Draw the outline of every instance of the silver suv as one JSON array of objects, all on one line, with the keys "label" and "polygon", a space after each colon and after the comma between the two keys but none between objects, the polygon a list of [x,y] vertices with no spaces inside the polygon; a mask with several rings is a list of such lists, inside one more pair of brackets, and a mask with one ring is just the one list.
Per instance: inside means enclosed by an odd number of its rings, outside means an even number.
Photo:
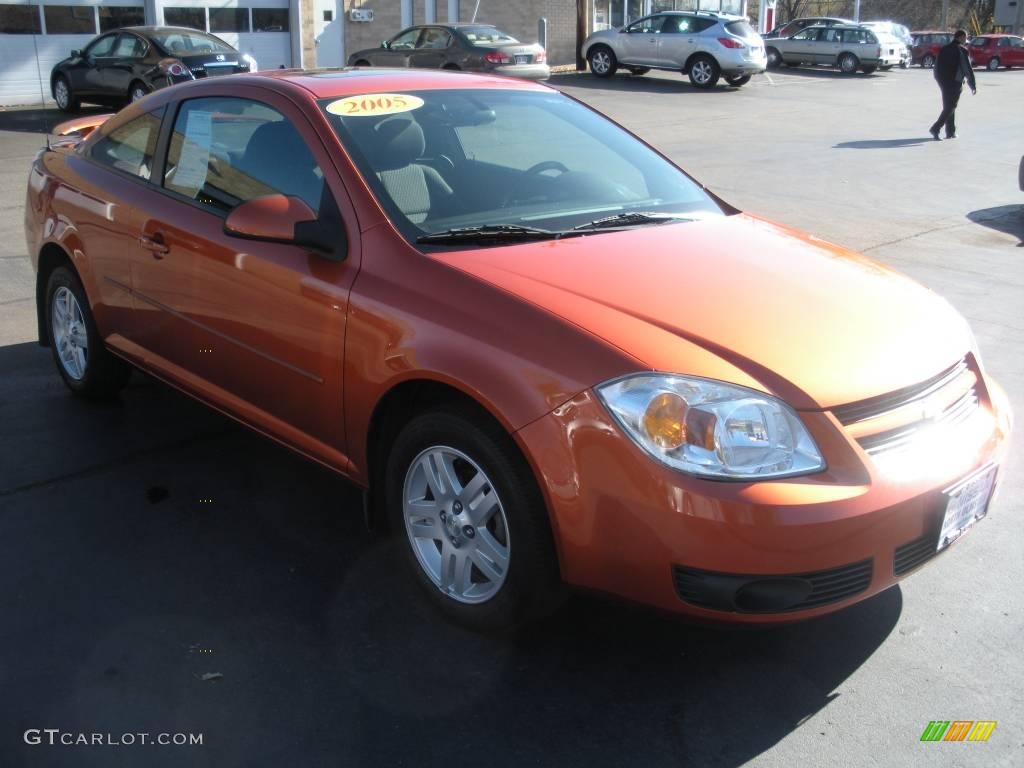
[{"label": "silver suv", "polygon": [[767,64],[763,41],[744,17],[700,11],[694,12],[664,12],[648,16],[619,29],[609,29],[596,32],[587,38],[582,49],[593,73],[600,77],[610,77],[622,66],[636,76],[653,69],[682,71],[697,88],[712,88],[722,76],[730,86],[739,87],[748,82],[752,75],[764,72]]}]

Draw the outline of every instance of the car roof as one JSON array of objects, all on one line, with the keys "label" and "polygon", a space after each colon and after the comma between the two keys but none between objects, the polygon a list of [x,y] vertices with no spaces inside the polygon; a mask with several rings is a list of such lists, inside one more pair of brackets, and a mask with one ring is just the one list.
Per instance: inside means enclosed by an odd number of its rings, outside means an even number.
[{"label": "car roof", "polygon": [[675,16],[702,16],[732,20],[738,20],[747,18],[742,16],[705,10],[666,10],[653,12],[649,16],[663,15],[662,16],[670,15]]},{"label": "car roof", "polygon": [[973,39],[982,38],[1015,38],[1020,36],[1011,34],[999,33],[989,33],[983,34],[975,35]]},{"label": "car roof", "polygon": [[[439,70],[383,68],[347,68],[304,70],[300,69],[266,70],[257,73],[231,75],[231,83],[266,83],[270,81],[283,89],[300,88],[308,92],[316,99],[341,97],[365,94],[450,89],[494,89],[532,91],[540,90],[551,91],[549,87],[536,82],[501,76]],[[201,78],[197,83],[210,82]]]},{"label": "car roof", "polygon": [[954,33],[948,30],[942,30],[925,29],[921,30],[913,30],[910,34],[947,34],[951,35]]},{"label": "car roof", "polygon": [[212,33],[205,32],[194,28],[171,26],[159,26],[150,25],[146,26],[135,26],[123,27],[113,31],[128,31],[138,33],[145,35],[158,32],[199,33],[205,35],[212,35]]}]

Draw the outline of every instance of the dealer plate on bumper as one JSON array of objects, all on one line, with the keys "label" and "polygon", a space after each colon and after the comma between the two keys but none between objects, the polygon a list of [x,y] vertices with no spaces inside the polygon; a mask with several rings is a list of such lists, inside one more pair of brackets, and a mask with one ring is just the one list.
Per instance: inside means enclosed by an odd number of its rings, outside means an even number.
[{"label": "dealer plate on bumper", "polygon": [[998,466],[992,463],[978,471],[944,491],[947,498],[947,502],[941,529],[939,535],[936,550],[940,551],[967,532],[975,523],[986,515],[995,484]]}]

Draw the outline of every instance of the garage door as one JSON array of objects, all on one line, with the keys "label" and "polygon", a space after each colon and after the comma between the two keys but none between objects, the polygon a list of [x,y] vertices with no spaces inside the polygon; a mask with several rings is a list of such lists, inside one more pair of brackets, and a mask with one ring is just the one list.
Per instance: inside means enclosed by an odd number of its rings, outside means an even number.
[{"label": "garage door", "polygon": [[233,7],[214,7],[209,3],[194,0],[190,3],[182,0],[169,0],[162,8],[164,25],[185,26],[211,32],[239,50],[255,58],[260,69],[271,69],[291,66],[291,39],[289,29],[288,0],[257,0],[249,4],[242,2]]},{"label": "garage door", "polygon": [[144,24],[143,3],[121,2],[117,3],[79,2],[50,3],[4,2],[0,0],[0,106],[39,104],[41,100],[52,101],[49,84],[50,73],[54,65],[68,56],[72,49],[81,49],[97,34],[117,27]]}]

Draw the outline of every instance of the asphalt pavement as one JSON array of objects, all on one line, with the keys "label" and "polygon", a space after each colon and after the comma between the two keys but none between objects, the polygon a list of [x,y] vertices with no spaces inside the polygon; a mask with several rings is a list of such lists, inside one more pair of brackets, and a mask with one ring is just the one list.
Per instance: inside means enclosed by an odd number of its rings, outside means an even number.
[{"label": "asphalt pavement", "polygon": [[[899,586],[839,614],[766,632],[711,629],[589,595],[575,595],[562,612],[536,627],[505,636],[479,636],[447,625],[419,599],[388,541],[363,531],[359,493],[343,481],[141,374],[115,403],[88,404],[67,395],[48,352],[35,344],[34,279],[25,249],[22,218],[27,168],[56,112],[0,111],[0,696],[0,767],[159,766],[577,766],[1014,766],[1024,764],[1024,509],[1020,450],[1003,467],[1001,492],[989,516],[949,552]],[[956,141],[933,142],[926,131],[940,109],[939,92],[927,71],[915,70],[846,77],[824,70],[788,70],[759,77],[740,90],[695,91],[678,75],[621,76],[608,81],[573,73],[551,83],[607,113],[649,141],[735,206],[854,248],[910,274],[950,300],[971,321],[988,371],[1004,385],[1019,417],[1024,411],[1024,193],[1017,189],[1016,167],[1024,148],[1024,71],[978,72],[978,96],[963,95]],[[933,720],[997,720],[986,743],[921,743],[926,724]],[[125,744],[124,734],[201,734],[202,745]],[[122,744],[48,744],[44,728],[74,735],[110,734]],[[41,744],[26,744],[28,730],[39,729]]]}]

